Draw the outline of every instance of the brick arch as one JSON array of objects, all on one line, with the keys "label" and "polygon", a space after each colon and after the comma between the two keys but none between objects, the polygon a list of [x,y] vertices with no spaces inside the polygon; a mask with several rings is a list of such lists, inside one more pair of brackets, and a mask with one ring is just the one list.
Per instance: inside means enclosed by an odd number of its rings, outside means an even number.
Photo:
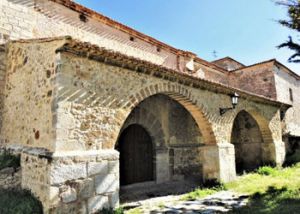
[{"label": "brick arch", "polygon": [[233,123],[236,118],[239,114],[239,113],[243,111],[247,113],[255,120],[258,125],[260,131],[262,135],[265,144],[266,143],[271,143],[275,142],[273,140],[272,133],[269,127],[269,122],[258,110],[254,109],[242,109],[236,113],[233,120],[232,125],[233,127]]},{"label": "brick arch", "polygon": [[137,106],[144,100],[151,96],[158,94],[163,94],[168,96],[183,106],[191,115],[194,119],[196,123],[199,128],[199,130],[203,137],[205,144],[216,144],[216,139],[212,127],[210,123],[206,117],[208,114],[204,108],[198,106],[200,105],[197,100],[193,95],[191,91],[180,85],[176,84],[169,84],[166,83],[162,84],[157,84],[146,87],[142,89],[138,92],[121,101],[118,105],[123,109],[126,109],[127,114],[124,114],[124,120],[123,125],[126,119],[133,109]]},{"label": "brick arch", "polygon": [[234,116],[233,120],[232,121],[232,126],[230,136],[230,140],[232,134],[233,128],[233,124],[236,118],[239,114],[239,113],[243,111],[249,114],[256,122],[263,139],[262,150],[263,148],[263,157],[262,157],[265,164],[272,164],[276,162],[276,158],[275,145],[273,138],[272,132],[269,126],[269,122],[258,110],[253,108],[243,109],[241,108]]}]

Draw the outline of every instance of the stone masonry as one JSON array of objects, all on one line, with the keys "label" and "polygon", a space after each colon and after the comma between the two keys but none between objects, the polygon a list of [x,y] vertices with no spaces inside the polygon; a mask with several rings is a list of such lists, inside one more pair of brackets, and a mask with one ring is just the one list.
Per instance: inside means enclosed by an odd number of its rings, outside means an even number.
[{"label": "stone masonry", "polygon": [[[211,63],[204,60],[189,52],[176,49],[73,2],[68,0],[1,0],[0,5],[0,95],[0,132],[1,146],[18,149],[21,154],[21,182],[22,188],[30,189],[43,204],[45,213],[94,213],[104,208],[115,208],[119,205],[120,182],[120,167],[118,146],[121,136],[130,125],[138,125],[144,129],[152,143],[151,163],[153,167],[153,178],[151,182],[155,184],[187,180],[193,178],[201,182],[216,180],[224,182],[233,181],[236,177],[236,171],[251,170],[261,165],[268,164],[281,165],[285,160],[286,147],[281,137],[287,133],[293,136],[300,136],[299,105],[299,76],[286,68],[275,60],[264,62],[250,66],[246,66],[228,57]],[[235,108],[220,116],[220,108],[231,107],[231,96],[235,93],[239,94],[239,102]],[[256,154],[255,159],[248,151]],[[135,161],[142,165],[146,163]]]}]

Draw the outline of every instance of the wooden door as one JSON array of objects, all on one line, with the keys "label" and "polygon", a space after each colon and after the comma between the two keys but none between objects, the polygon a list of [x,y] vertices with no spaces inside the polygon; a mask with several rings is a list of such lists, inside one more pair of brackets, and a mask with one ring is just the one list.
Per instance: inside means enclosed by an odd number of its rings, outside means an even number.
[{"label": "wooden door", "polygon": [[131,125],[123,131],[119,139],[118,145],[118,149],[120,153],[120,184],[125,185],[153,180],[153,150],[152,145],[151,138],[147,132],[142,126],[134,124],[135,125]]}]

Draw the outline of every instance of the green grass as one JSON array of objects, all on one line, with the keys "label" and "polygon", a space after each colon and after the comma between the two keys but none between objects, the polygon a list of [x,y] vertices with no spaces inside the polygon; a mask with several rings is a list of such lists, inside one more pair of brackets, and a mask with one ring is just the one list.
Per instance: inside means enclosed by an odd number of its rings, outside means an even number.
[{"label": "green grass", "polygon": [[194,200],[206,197],[206,196],[211,195],[220,191],[225,190],[226,190],[226,187],[222,184],[214,187],[208,188],[198,188],[191,192],[184,195],[181,199],[184,200]]},{"label": "green grass", "polygon": [[262,193],[266,193],[269,187],[271,186],[278,189],[285,187],[291,190],[297,190],[300,186],[300,163],[291,167],[287,167],[282,169],[272,168],[271,170],[264,167],[258,169],[256,173],[250,173],[240,177],[236,181],[225,184],[226,188],[232,190],[236,192],[249,194],[251,195],[257,192]]},{"label": "green grass", "polygon": [[266,213],[285,214],[300,213],[300,164],[298,164],[293,166],[281,169],[268,167],[262,167],[258,169],[256,173],[252,173],[242,176],[236,181],[226,184],[227,188],[236,192],[249,194],[251,196],[249,202],[247,206],[239,209],[234,210],[230,213]]},{"label": "green grass", "polygon": [[130,210],[125,214],[143,214],[143,212],[141,208],[135,208]]},{"label": "green grass", "polygon": [[16,156],[6,152],[4,152],[0,154],[0,170],[5,168],[7,167],[11,167],[18,168],[20,165],[20,156]]},{"label": "green grass", "polygon": [[255,172],[238,177],[236,181],[224,184],[223,186],[211,188],[200,188],[187,194],[182,198],[185,200],[193,200],[201,198],[225,189],[233,191],[238,193],[251,195],[250,197],[248,205],[242,208],[233,210],[229,213],[256,213],[264,213],[287,214],[300,213],[300,163],[299,163],[290,167],[282,168],[274,168],[267,166],[261,167]]},{"label": "green grass", "polygon": [[233,210],[229,213],[242,213],[244,214],[258,213],[287,214],[291,214],[295,213],[295,214],[300,212],[300,194],[299,190],[293,190],[286,187],[278,188],[271,186],[270,185],[265,193],[256,193],[251,196],[248,205],[242,208]]},{"label": "green grass", "polygon": [[0,189],[0,213],[4,213],[23,214],[42,214],[43,212],[42,205],[40,201],[39,201],[34,197],[32,195],[29,191],[25,190],[21,190],[11,189],[8,190]]}]

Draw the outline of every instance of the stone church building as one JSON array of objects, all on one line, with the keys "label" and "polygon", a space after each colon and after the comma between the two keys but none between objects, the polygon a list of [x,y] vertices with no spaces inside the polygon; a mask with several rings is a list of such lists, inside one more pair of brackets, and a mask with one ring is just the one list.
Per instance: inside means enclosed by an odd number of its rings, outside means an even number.
[{"label": "stone church building", "polygon": [[123,187],[138,185],[152,186],[174,182],[183,182],[192,178],[202,183],[213,180],[225,182],[234,180],[238,172],[249,171],[266,164],[280,165],[284,162],[289,141],[300,141],[300,77],[275,59],[247,66],[229,57],[210,62],[203,60],[193,53],[177,49],[69,0],[0,0],[0,146],[21,153],[22,187],[30,190],[43,204],[45,213],[93,213],[106,207],[117,207],[119,203],[119,194]]}]

